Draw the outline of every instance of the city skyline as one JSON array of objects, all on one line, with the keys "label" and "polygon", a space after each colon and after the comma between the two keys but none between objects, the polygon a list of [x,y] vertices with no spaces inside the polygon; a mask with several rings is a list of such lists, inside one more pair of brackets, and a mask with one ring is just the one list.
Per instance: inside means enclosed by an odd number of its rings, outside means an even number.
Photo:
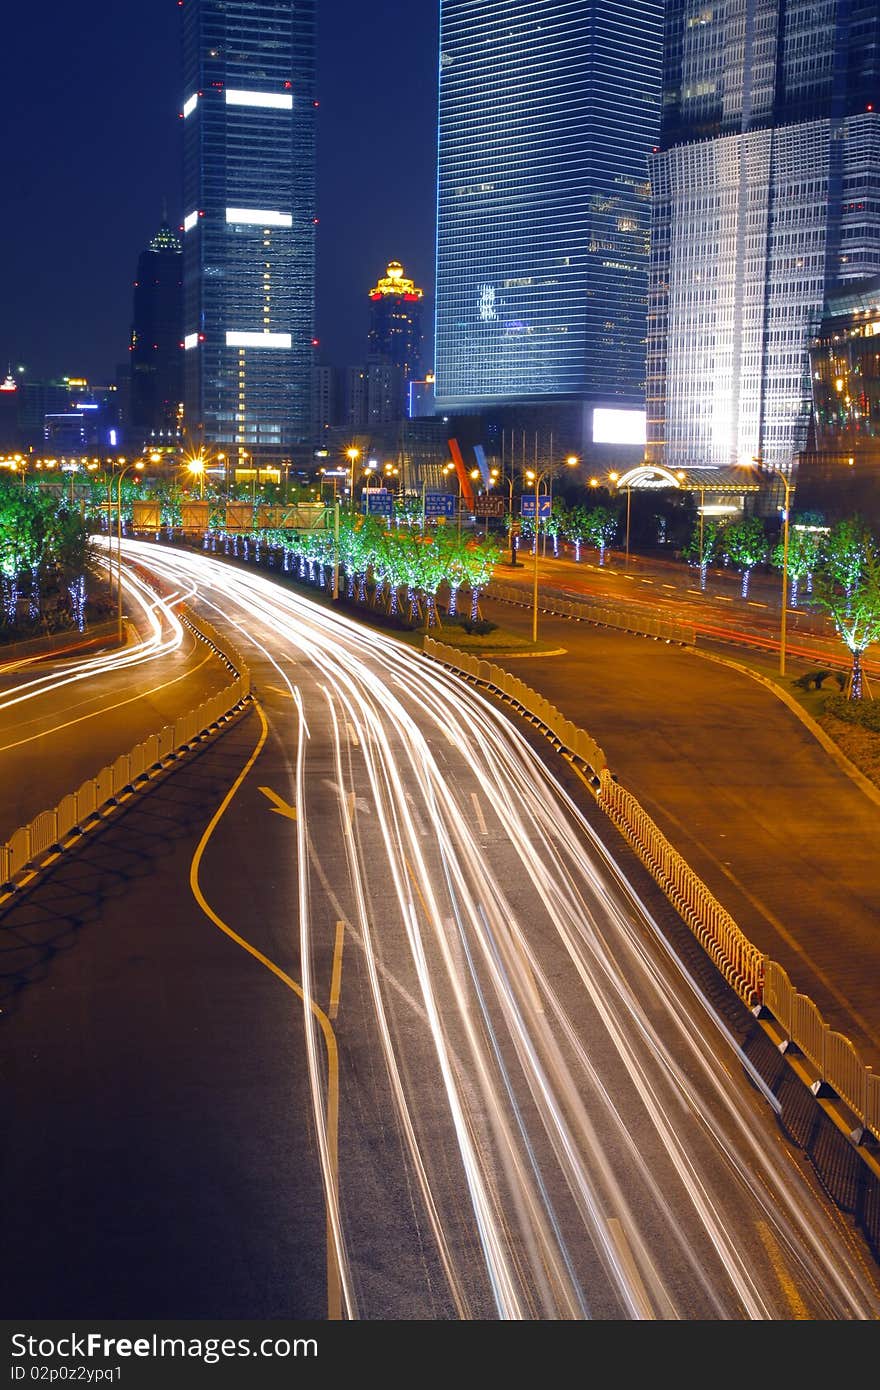
[{"label": "city skyline", "polygon": [[[107,382],[127,360],[137,259],[160,224],[164,205],[174,228],[182,225],[180,12],[175,0],[154,0],[148,27],[141,13],[103,7],[89,0],[73,12],[56,0],[50,0],[36,12],[18,8],[5,17],[1,74],[7,96],[5,210],[0,239],[0,370],[21,363],[37,378],[72,373]],[[402,0],[385,0],[367,13],[351,0],[321,1],[317,24],[318,112],[316,358],[344,365],[361,359],[368,331],[368,292],[377,266],[397,257],[410,267],[430,303],[425,332],[432,330],[437,18],[433,5],[410,10]],[[67,74],[63,82],[40,84],[34,78],[37,54],[42,71]],[[76,56],[76,81],[68,81],[71,54]],[[377,81],[377,62],[387,69]]]}]

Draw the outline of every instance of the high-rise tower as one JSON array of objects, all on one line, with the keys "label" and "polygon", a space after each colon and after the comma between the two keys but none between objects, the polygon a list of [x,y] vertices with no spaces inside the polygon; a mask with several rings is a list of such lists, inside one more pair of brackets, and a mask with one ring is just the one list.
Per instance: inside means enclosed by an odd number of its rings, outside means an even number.
[{"label": "high-rise tower", "polygon": [[880,272],[880,11],[875,0],[728,0],[704,5],[693,0],[667,0],[661,147],[650,163],[654,206],[649,310],[648,447],[652,460],[676,467],[723,466],[759,459],[786,472],[806,442],[811,406],[809,350],[830,286]]},{"label": "high-rise tower", "polygon": [[461,410],[518,402],[534,405],[553,400],[644,406],[646,307],[650,208],[647,158],[658,137],[663,0],[644,0],[636,6],[611,0],[441,0],[435,337],[435,389],[438,410]]},{"label": "high-rise tower", "polygon": [[309,438],[314,322],[315,152],[315,0],[263,0],[256,6],[222,0],[183,0],[184,264],[185,429],[190,439],[256,463],[286,459]]},{"label": "high-rise tower", "polygon": [[[421,316],[423,292],[404,272],[403,264],[392,260],[387,266],[386,272],[369,292],[370,304],[367,367],[382,369],[386,374],[385,392],[390,397],[387,403],[390,418],[402,418],[406,412],[409,382],[421,376],[422,331]],[[387,412],[379,412],[376,418],[386,418]],[[379,372],[372,373],[378,382]],[[370,416],[376,413],[371,405]]]},{"label": "high-rise tower", "polygon": [[139,257],[133,299],[133,312],[130,345],[130,394],[126,434],[130,446],[139,447],[152,440],[170,442],[176,438],[179,427],[179,411],[183,396],[183,350],[182,245],[165,218],[159,231]]}]

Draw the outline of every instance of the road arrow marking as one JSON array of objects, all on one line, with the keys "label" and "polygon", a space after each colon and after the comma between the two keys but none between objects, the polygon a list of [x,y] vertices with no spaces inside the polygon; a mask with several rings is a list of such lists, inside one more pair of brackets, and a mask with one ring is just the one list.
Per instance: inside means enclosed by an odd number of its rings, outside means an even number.
[{"label": "road arrow marking", "polygon": [[296,807],[291,805],[284,800],[280,795],[270,788],[266,787],[259,787],[259,789],[268,799],[274,803],[272,810],[276,813],[281,814],[293,820],[297,820],[297,812]]}]

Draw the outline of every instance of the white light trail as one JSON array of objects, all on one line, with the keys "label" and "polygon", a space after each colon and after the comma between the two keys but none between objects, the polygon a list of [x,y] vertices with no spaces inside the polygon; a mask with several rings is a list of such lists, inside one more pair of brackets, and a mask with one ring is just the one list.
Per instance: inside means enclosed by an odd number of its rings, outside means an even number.
[{"label": "white light trail", "polygon": [[[768,1227],[816,1317],[874,1319],[880,1304],[862,1265],[824,1216],[772,1127],[774,1118],[737,1074],[742,1065],[729,1035],[666,946],[650,912],[624,880],[576,805],[497,706],[429,659],[263,577],[205,556],[125,542],[124,553],[198,595],[218,627],[230,624],[237,647],[270,664],[290,690],[295,769],[298,904],[288,906],[302,967],[307,1055],[324,1182],[347,1316],[370,1316],[370,1287],[352,1244],[344,1152],[337,1170],[325,1124],[324,1071],[313,1003],[322,990],[311,965],[316,942],[344,914],[362,951],[375,1047],[382,1057],[410,1190],[419,1197],[421,1228],[446,1282],[451,1317],[777,1320],[790,1315],[776,1272],[754,1233]],[[325,893],[326,813],[321,837],[310,833],[310,818],[325,801],[329,752],[346,882],[335,881],[327,924],[316,913],[315,875]],[[432,1105],[426,1113],[414,1077],[422,1077]],[[296,685],[282,672],[281,657],[295,661]]]}]

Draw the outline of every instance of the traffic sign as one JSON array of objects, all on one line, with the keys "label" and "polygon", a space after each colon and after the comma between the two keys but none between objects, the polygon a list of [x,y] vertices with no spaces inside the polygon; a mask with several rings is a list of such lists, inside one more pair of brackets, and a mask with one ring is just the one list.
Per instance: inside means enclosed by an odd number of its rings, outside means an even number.
[{"label": "traffic sign", "polygon": [[391,516],[393,511],[393,495],[388,489],[366,489],[362,495],[362,511],[366,514]]},{"label": "traffic sign", "polygon": [[[523,495],[521,499],[521,515],[525,518],[535,519],[535,506],[536,500],[534,495]],[[545,520],[551,517],[551,499],[548,493],[538,497],[538,520]]]},{"label": "traffic sign", "polygon": [[426,519],[449,518],[455,518],[457,498],[454,494],[442,492],[426,492],[424,502],[424,511]]},{"label": "traffic sign", "polygon": [[474,515],[485,517],[503,517],[505,513],[505,500],[503,496],[483,493],[476,495],[474,499]]}]

